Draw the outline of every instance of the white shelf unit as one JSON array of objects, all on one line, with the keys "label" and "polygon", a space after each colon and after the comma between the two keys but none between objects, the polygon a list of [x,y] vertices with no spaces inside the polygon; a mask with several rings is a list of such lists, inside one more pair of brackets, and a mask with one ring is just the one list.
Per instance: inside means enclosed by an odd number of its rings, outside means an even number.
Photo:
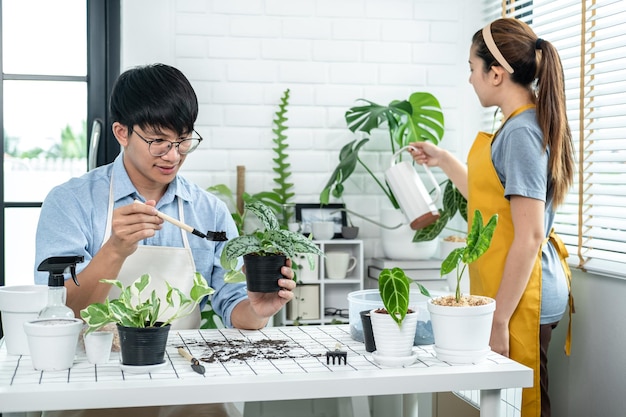
[{"label": "white shelf unit", "polygon": [[[356,267],[342,279],[331,279],[326,276],[325,257],[318,257],[314,271],[297,274],[300,276],[294,298],[277,315],[278,325],[293,325],[295,320],[301,324],[334,324],[336,319],[342,323],[348,323],[348,303],[347,296],[350,292],[364,289],[365,268],[364,261],[363,240],[332,239],[330,240],[313,240],[324,253],[335,251],[347,252],[352,256],[356,257]],[[327,308],[343,310],[345,317],[339,315],[329,315],[323,314]],[[308,286],[317,286],[320,295],[315,299],[315,290],[307,291]],[[318,317],[306,318],[308,312],[319,312]],[[297,260],[303,263],[302,268],[310,269],[308,264],[302,260]]]}]

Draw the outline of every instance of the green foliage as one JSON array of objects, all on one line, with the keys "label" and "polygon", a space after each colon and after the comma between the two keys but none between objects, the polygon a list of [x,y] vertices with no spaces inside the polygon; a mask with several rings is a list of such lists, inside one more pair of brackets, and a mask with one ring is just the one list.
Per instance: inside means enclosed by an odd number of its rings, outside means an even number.
[{"label": "green foliage", "polygon": [[446,258],[442,263],[440,270],[441,277],[456,269],[457,279],[457,284],[455,293],[456,301],[460,301],[461,296],[460,289],[460,282],[467,265],[475,261],[487,251],[491,243],[492,238],[497,225],[498,218],[497,214],[492,215],[487,224],[483,226],[483,218],[480,210],[475,210],[471,229],[466,241],[466,246],[454,249]]},{"label": "green foliage", "polygon": [[[353,132],[360,131],[371,135],[371,130],[378,128],[386,123],[389,131],[390,147],[390,157],[399,149],[413,142],[428,140],[438,145],[444,134],[444,118],[439,101],[432,94],[424,92],[418,92],[411,94],[408,101],[393,101],[387,106],[382,106],[368,100],[359,99],[367,104],[350,108],[344,115],[349,129]],[[341,198],[344,191],[344,183],[354,171],[358,163],[362,166],[385,194],[395,209],[399,207],[397,201],[388,185],[374,174],[358,155],[370,138],[365,138],[361,140],[354,140],[342,147],[339,156],[339,162],[320,195],[320,203],[329,204],[331,193],[334,198]]]},{"label": "green foliage", "polygon": [[[380,272],[378,280],[379,284],[379,292],[385,308],[395,322],[400,326],[408,311],[410,296],[410,285],[413,281],[407,277],[404,271],[401,268],[395,267],[391,269],[384,269]],[[415,282],[418,286],[422,294],[430,297],[428,290],[419,283]]]},{"label": "green foliage", "polygon": [[[245,205],[256,201],[260,201],[272,209],[285,229],[290,219],[284,218],[283,205],[290,203],[295,194],[290,191],[295,185],[287,181],[291,176],[290,168],[291,164],[287,162],[288,158],[288,146],[286,132],[288,128],[286,125],[287,119],[286,115],[290,96],[290,90],[286,89],[281,97],[279,107],[272,122],[275,127],[271,131],[276,135],[272,140],[274,144],[273,150],[276,156],[272,160],[275,164],[272,169],[277,175],[273,180],[277,186],[270,191],[263,191],[252,195],[244,192],[242,196]],[[231,215],[237,226],[240,235],[243,234],[246,212],[245,207],[243,212],[238,212],[234,194],[226,184],[219,184],[206,189],[210,192],[225,197],[231,209]]]},{"label": "green foliage", "polygon": [[42,155],[47,158],[82,158],[86,157],[87,151],[87,130],[86,121],[82,121],[81,131],[75,134],[70,125],[66,125],[60,132],[60,142],[55,144],[47,151],[39,147],[20,152],[17,148],[21,138],[15,137],[10,137],[4,134],[4,145],[5,153],[17,158],[28,159],[36,158]]},{"label": "green foliage", "polygon": [[163,322],[163,326],[169,324],[173,321],[191,314],[203,298],[213,293],[213,289],[208,286],[206,281],[200,273],[195,273],[193,286],[188,296],[166,282],[167,290],[165,300],[159,299],[154,289],[147,297],[142,298],[142,293],[150,283],[151,279],[149,274],[144,274],[130,285],[125,287],[120,281],[103,279],[99,281],[119,287],[121,293],[118,299],[111,300],[107,298],[104,303],[94,303],[81,310],[80,315],[88,326],[87,333],[92,332],[110,323],[115,323],[123,326],[139,328],[148,327],[154,327],[157,322],[162,321],[163,314],[171,309],[175,309],[170,318]]},{"label": "green foliage", "polygon": [[307,258],[310,269],[315,267],[313,255],[324,256],[323,252],[312,241],[312,236],[306,237],[300,233],[282,229],[273,211],[261,201],[253,201],[245,205],[245,210],[254,214],[263,224],[263,231],[257,230],[250,234],[244,235],[230,239],[224,246],[220,260],[222,267],[227,271],[223,280],[228,283],[242,282],[246,277],[238,266],[238,258],[247,254],[255,254],[261,256],[265,256],[277,254],[282,254],[293,260],[297,254],[304,254]]},{"label": "green foliage", "polygon": [[86,122],[83,121],[82,131],[77,134],[74,133],[68,124],[61,132],[61,142],[56,144],[48,151],[47,156],[57,158],[82,158],[86,156],[87,147]]},{"label": "green foliage", "polygon": [[[287,136],[284,134],[288,127],[284,124],[288,120],[285,116],[287,112],[287,108],[289,103],[290,90],[286,88],[281,99],[281,103],[273,121],[275,128],[271,131],[276,135],[272,142],[276,145],[272,148],[276,155],[273,159],[275,166],[272,170],[278,175],[273,180],[278,186],[272,190],[278,195],[278,204],[287,204],[294,197],[295,193],[289,191],[294,187],[294,183],[289,183],[288,179],[291,175],[290,168],[291,164],[287,162],[288,157],[287,150],[288,149]],[[282,219],[282,223],[286,224],[289,219]]]},{"label": "green foliage", "polygon": [[444,229],[453,218],[458,211],[466,222],[467,220],[467,201],[455,186],[451,180],[446,180],[445,182],[439,185],[445,184],[446,185],[441,187],[444,189],[443,198],[443,208],[439,210],[440,217],[436,222],[420,230],[416,231],[412,241],[417,242],[430,241],[437,237]]}]

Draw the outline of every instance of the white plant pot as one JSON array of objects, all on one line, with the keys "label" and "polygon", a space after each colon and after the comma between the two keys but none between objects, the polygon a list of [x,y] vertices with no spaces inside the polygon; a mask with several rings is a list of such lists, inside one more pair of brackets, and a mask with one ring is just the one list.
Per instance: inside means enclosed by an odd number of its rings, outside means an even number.
[{"label": "white plant pot", "polygon": [[16,286],[0,287],[0,310],[2,313],[2,327],[8,354],[15,355],[29,355],[28,341],[23,326],[25,322],[37,319],[41,310],[46,306],[48,297],[48,287],[41,285],[26,285],[22,286]]},{"label": "white plant pot", "polygon": [[370,313],[374,338],[376,345],[376,355],[384,357],[411,357],[417,324],[418,314],[417,312],[410,313],[405,316],[401,326],[394,321],[389,314],[381,313],[377,313],[376,309],[372,309]]},{"label": "white plant pot", "polygon": [[392,230],[381,228],[381,239],[383,251],[385,258],[397,260],[423,260],[432,258],[436,256],[438,251],[438,240],[434,239],[426,242],[412,242],[415,231],[410,228],[408,221],[400,209],[381,209],[381,223],[388,226],[392,226],[403,223],[402,227]]},{"label": "white plant pot", "polygon": [[431,319],[434,337],[434,349],[438,358],[445,362],[466,364],[479,362],[485,358],[490,351],[489,343],[492,325],[493,315],[496,305],[493,299],[487,304],[479,306],[456,307],[452,306],[442,306],[434,304],[430,299],[427,304]]},{"label": "white plant pot", "polygon": [[83,321],[75,318],[46,318],[31,321],[24,323],[24,330],[26,333],[33,366],[35,370],[48,371],[54,371],[67,369],[72,366],[76,352],[79,335],[83,325]]}]

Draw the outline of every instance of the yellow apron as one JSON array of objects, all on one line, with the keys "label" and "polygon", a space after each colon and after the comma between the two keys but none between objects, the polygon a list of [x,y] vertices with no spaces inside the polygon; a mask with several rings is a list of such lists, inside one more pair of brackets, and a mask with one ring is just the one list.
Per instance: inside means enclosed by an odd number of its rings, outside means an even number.
[{"label": "yellow apron", "polygon": [[[514,232],[509,200],[504,197],[504,190],[493,164],[491,156],[491,145],[495,135],[484,132],[479,132],[468,155],[468,224],[472,223],[474,210],[479,209],[486,220],[497,213],[499,217],[497,227],[490,247],[484,256],[469,265],[470,275],[470,293],[495,298],[499,288],[508,252],[513,240]],[[540,348],[539,344],[541,300],[542,266],[541,261],[542,249],[540,246],[526,289],[509,323],[510,341],[509,353],[512,359],[534,369],[534,387],[524,389],[522,399],[522,417],[541,416],[540,397]],[[515,111],[511,116],[518,114],[532,106],[525,106]],[[556,242],[560,239],[551,232],[550,239]],[[567,264],[563,262],[569,280],[571,276]],[[566,249],[562,245],[555,245],[557,251]],[[562,259],[567,257],[567,253],[558,253]]]}]

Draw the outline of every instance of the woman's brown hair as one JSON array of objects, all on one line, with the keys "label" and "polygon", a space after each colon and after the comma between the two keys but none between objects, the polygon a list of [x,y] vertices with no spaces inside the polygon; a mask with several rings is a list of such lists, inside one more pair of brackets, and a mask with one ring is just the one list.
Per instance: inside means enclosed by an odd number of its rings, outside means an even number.
[{"label": "woman's brown hair", "polygon": [[[536,79],[535,93],[537,120],[543,135],[544,149],[549,148],[549,169],[553,191],[553,204],[555,208],[562,204],[573,182],[574,168],[572,137],[567,118],[565,104],[565,94],[563,70],[559,55],[555,47],[549,42],[539,38],[528,25],[516,19],[502,18],[492,22],[490,28],[493,39],[498,49],[514,71],[510,76],[512,81],[532,90]],[[483,60],[487,72],[491,67],[500,65],[489,50],[484,40],[481,29],[473,35],[472,44],[475,48],[477,56]]]}]

